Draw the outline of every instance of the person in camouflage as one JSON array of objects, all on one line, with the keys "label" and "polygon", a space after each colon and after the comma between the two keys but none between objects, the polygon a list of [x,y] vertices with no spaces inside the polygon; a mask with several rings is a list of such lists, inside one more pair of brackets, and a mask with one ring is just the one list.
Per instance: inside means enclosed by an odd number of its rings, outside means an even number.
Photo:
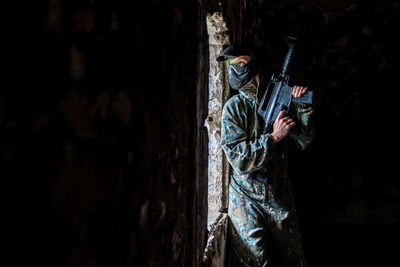
[{"label": "person in camouflage", "polygon": [[[299,104],[293,108],[294,112],[288,116],[282,110],[274,123],[272,132],[262,134],[263,120],[257,113],[259,101],[257,96],[260,82],[260,74],[255,55],[244,47],[236,46],[230,46],[216,59],[220,61],[228,60],[229,82],[233,89],[237,89],[238,93],[229,99],[224,106],[221,124],[221,145],[233,170],[229,184],[229,205],[228,212],[230,220],[229,231],[229,238],[234,257],[234,265],[245,266],[285,266],[290,267],[305,266],[305,262],[301,242],[294,202],[287,173],[288,165],[288,146],[291,139],[295,141],[300,149],[305,149],[312,139],[313,133],[312,121],[313,115],[312,107]],[[307,87],[293,86],[293,97],[299,97],[307,91]],[[291,138],[285,138],[288,134]]]}]

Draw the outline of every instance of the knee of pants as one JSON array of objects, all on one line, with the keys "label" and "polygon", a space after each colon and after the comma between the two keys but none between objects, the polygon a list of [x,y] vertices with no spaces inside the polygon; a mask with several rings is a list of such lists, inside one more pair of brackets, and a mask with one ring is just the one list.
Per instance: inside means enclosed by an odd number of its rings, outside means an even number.
[{"label": "knee of pants", "polygon": [[237,259],[245,266],[266,266],[267,260],[267,249],[265,239],[264,229],[260,227],[255,227],[247,228],[243,227],[238,229],[231,221],[230,226],[230,243],[235,254]]}]

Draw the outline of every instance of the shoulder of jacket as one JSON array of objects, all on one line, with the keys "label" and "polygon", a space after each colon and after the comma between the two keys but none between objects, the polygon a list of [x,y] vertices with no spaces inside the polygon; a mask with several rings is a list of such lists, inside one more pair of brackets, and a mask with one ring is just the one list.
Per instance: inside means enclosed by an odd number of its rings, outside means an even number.
[{"label": "shoulder of jacket", "polygon": [[229,110],[236,109],[242,104],[243,104],[243,100],[239,93],[238,94],[233,96],[225,103],[224,108],[225,110]]}]

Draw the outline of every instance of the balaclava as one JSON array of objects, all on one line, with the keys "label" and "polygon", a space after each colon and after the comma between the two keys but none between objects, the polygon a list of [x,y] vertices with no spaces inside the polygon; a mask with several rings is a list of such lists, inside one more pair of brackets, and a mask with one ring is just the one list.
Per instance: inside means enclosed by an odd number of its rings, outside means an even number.
[{"label": "balaclava", "polygon": [[[257,64],[254,53],[248,48],[244,46],[236,45],[232,45],[227,47],[217,59],[217,61],[223,61],[228,60],[228,70],[229,82],[230,86],[234,89],[239,89],[249,82],[253,77],[257,74],[258,70]],[[231,64],[230,61],[232,59],[239,56],[244,56],[242,55],[246,55],[251,57],[251,61],[241,67],[239,64]]]},{"label": "balaclava", "polygon": [[238,64],[229,64],[228,70],[229,82],[230,86],[234,89],[239,89],[249,82],[252,78],[256,75],[257,71],[253,60],[242,66]]}]

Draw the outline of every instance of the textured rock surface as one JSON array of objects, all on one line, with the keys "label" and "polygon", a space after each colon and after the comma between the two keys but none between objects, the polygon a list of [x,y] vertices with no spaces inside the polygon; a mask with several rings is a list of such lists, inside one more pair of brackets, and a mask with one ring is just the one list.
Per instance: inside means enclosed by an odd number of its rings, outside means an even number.
[{"label": "textured rock surface", "polygon": [[226,249],[228,225],[228,221],[229,219],[227,213],[220,213],[214,224],[213,224],[211,228],[208,236],[206,248],[203,255],[203,262],[204,266],[223,266],[227,262],[226,258],[227,254]]},{"label": "textured rock surface", "polygon": [[[14,266],[32,265],[43,266],[196,266],[196,247],[204,248],[206,235],[206,174],[196,167],[206,169],[206,132],[196,131],[203,126],[207,106],[207,84],[197,84],[198,59],[204,58],[206,63],[208,50],[198,46],[202,28],[197,24],[198,9],[195,1],[182,1],[172,4],[166,1],[146,1],[51,0],[21,4],[13,1],[1,2],[4,47],[1,52],[0,98],[1,134],[0,155],[2,180],[8,185],[2,189],[8,198],[9,213],[5,217],[11,226],[6,229],[10,239],[6,246],[15,253],[10,254]],[[202,116],[200,125],[196,119],[197,115]],[[205,15],[200,26],[205,27]]]},{"label": "textured rock surface", "polygon": [[226,187],[227,175],[223,166],[226,164],[222,149],[220,145],[221,122],[222,110],[224,103],[224,98],[229,90],[226,79],[226,68],[224,63],[217,62],[216,58],[223,50],[223,46],[229,44],[228,30],[222,16],[217,13],[207,15],[207,27],[209,38],[209,80],[208,87],[209,91],[208,116],[205,122],[208,132],[209,147],[208,164],[208,201],[209,205],[208,218],[208,225],[214,222],[220,210],[226,207]]}]

